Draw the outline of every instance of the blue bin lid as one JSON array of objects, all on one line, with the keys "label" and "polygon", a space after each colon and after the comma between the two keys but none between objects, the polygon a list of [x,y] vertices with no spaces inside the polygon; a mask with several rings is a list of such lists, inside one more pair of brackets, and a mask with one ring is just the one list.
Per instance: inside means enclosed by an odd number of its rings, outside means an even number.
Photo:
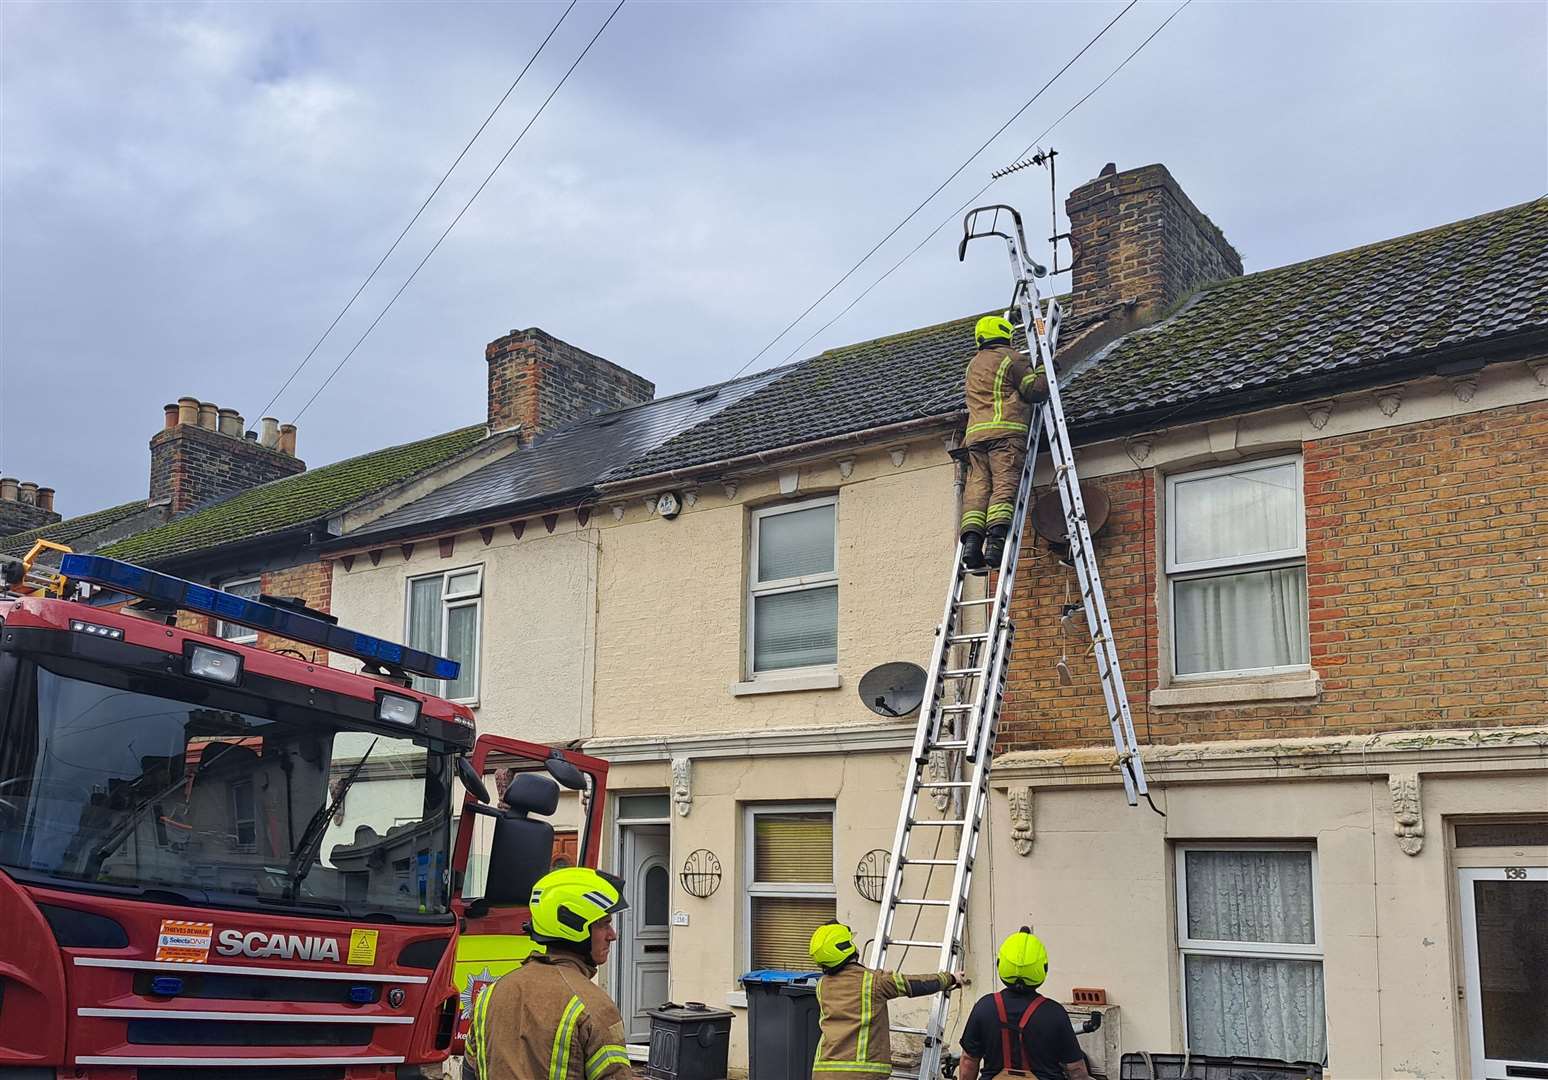
[{"label": "blue bin lid", "polygon": [[803,982],[820,977],[820,971],[800,971],[777,969],[758,969],[744,974],[741,978],[742,984],[787,984]]}]

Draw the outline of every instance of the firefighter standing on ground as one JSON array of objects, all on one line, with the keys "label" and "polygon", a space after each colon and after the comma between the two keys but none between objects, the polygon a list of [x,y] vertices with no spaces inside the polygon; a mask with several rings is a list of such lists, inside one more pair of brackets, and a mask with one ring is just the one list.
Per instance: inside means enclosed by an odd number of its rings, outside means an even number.
[{"label": "firefighter standing on ground", "polygon": [[982,997],[973,1007],[961,1037],[962,1058],[957,1076],[962,1080],[997,1077],[1035,1077],[1039,1080],[1087,1080],[1091,1075],[1067,1013],[1059,1003],[1039,995],[1037,988],[1047,979],[1048,955],[1043,943],[1024,926],[1001,945],[997,959],[997,972],[1005,987],[1002,991]]},{"label": "firefighter standing on ground", "polygon": [[892,1070],[888,1000],[898,997],[918,997],[945,991],[965,984],[962,974],[943,972],[926,975],[909,975],[866,968],[860,963],[850,927],[833,921],[817,928],[810,941],[809,954],[824,972],[817,985],[820,1036],[813,1067],[813,1079],[890,1075]]},{"label": "firefighter standing on ground", "polygon": [[482,992],[476,1001],[464,1059],[464,1080],[636,1080],[627,1055],[623,1023],[616,1005],[592,979],[617,936],[612,926],[612,914],[626,908],[621,879],[586,867],[571,867],[549,872],[533,886],[529,935],[547,947],[546,954],[538,954]]},{"label": "firefighter standing on ground", "polygon": [[978,350],[968,365],[965,378],[965,393],[968,417],[964,442],[967,464],[960,532],[963,545],[963,563],[969,569],[998,568],[1015,510],[1015,502],[1025,456],[1033,402],[1046,398],[1047,384],[1040,369],[1012,347],[1013,325],[1003,317],[991,315],[979,319],[974,332]]}]

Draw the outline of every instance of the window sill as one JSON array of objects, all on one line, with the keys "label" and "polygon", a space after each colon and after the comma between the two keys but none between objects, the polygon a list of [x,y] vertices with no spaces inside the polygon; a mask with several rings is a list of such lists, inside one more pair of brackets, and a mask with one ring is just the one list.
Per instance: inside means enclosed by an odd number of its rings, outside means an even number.
[{"label": "window sill", "polygon": [[1176,685],[1151,691],[1149,701],[1152,707],[1197,706],[1316,698],[1320,691],[1320,678],[1314,670],[1301,675],[1239,679],[1231,681],[1198,685]]},{"label": "window sill", "polygon": [[842,687],[842,678],[837,671],[781,676],[773,675],[731,684],[728,691],[734,696],[748,696],[762,694],[835,689]]},{"label": "window sill", "polygon": [[747,996],[744,990],[728,992],[726,996],[726,1006],[734,1008],[747,1009],[748,1005]]}]

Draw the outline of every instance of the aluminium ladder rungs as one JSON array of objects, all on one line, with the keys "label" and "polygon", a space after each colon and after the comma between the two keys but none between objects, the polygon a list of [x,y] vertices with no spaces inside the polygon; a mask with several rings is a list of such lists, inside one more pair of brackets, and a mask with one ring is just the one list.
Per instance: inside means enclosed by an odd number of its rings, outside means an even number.
[{"label": "aluminium ladder rungs", "polygon": [[[1007,241],[1016,288],[1014,300],[1049,386],[1047,402],[1033,408],[1026,454],[1000,566],[972,572],[962,568],[960,541],[956,548],[941,621],[937,626],[912,753],[911,775],[904,788],[871,957],[873,967],[895,967],[907,949],[934,951],[937,971],[963,968],[967,906],[989,793],[989,772],[1015,632],[1009,615],[1018,561],[1030,509],[1040,448],[1046,442],[1060,499],[1074,569],[1128,803],[1146,793],[1146,784],[1093,548],[1053,361],[1061,312],[1056,300],[1043,301],[1037,280],[1046,273],[1027,253],[1019,215],[1014,215],[1015,232],[974,233],[977,210],[966,219],[968,236],[995,235]],[[934,995],[925,1027],[894,1026],[891,1030],[922,1038],[923,1048],[917,1070],[894,1069],[893,1077],[936,1080],[945,1042],[949,995]],[[949,888],[932,889],[937,868],[951,870]],[[924,867],[923,884],[914,876],[905,890],[904,875],[913,867]],[[969,582],[982,582],[983,596],[966,596]],[[922,796],[934,801],[935,817],[926,813]],[[912,924],[896,922],[901,909],[909,912]],[[911,841],[933,844],[916,854]]]}]

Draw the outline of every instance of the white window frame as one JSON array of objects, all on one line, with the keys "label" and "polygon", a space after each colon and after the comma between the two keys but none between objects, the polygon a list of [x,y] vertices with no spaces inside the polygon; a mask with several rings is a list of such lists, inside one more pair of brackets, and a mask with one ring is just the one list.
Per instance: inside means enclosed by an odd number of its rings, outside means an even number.
[{"label": "white window frame", "polygon": [[[234,644],[256,645],[259,635],[256,629],[226,623],[224,620],[216,620],[215,637]],[[262,576],[251,576],[222,582],[216,587],[225,592],[236,586],[257,585],[261,595],[262,590]],[[240,632],[240,636],[227,636],[226,631],[228,627],[233,630]]]},{"label": "white window frame", "polygon": [[[1184,1039],[1188,1030],[1186,958],[1190,955],[1218,956],[1316,961],[1323,969],[1324,989],[1326,985],[1327,971],[1321,922],[1322,908],[1318,851],[1315,843],[1305,842],[1243,841],[1239,842],[1181,843],[1174,845],[1174,876],[1176,895],[1176,930],[1178,945],[1178,988]],[[1189,936],[1186,873],[1186,854],[1191,851],[1221,851],[1244,852],[1291,851],[1310,853],[1313,943],[1272,943],[1194,939]],[[1327,1018],[1324,1014],[1323,1023],[1326,1030]]]},{"label": "white window frame", "polygon": [[[746,598],[745,669],[749,681],[778,680],[821,672],[837,671],[837,658],[831,663],[758,671],[755,665],[755,606],[759,597],[838,586],[838,554],[837,495],[755,509],[750,513],[751,520]],[[834,570],[826,573],[800,576],[763,582],[758,579],[759,547],[762,522],[769,518],[822,506],[833,506],[834,542]]]},{"label": "white window frame", "polygon": [[[484,569],[483,564],[473,564],[443,571],[409,576],[404,583],[404,599],[403,642],[409,642],[412,623],[413,583],[439,577],[442,582],[440,602],[441,613],[440,626],[441,655],[446,655],[449,616],[450,610],[470,607],[475,608],[475,632],[474,653],[477,658],[471,695],[447,699],[461,704],[476,705],[478,701],[483,668],[482,657],[482,592]],[[451,578],[469,573],[476,574],[476,584],[473,589],[460,591],[454,594],[447,591]],[[434,686],[429,692],[445,697],[447,680],[433,680]]]},{"label": "white window frame", "polygon": [[[251,777],[234,782],[230,787],[234,849],[240,852],[256,852],[258,848],[258,829],[259,811],[256,787]],[[238,801],[238,792],[245,789],[251,808],[252,817],[243,817]],[[253,840],[251,844],[243,844],[241,840],[241,830],[243,823],[252,826]]]},{"label": "white window frame", "polygon": [[[1308,673],[1311,669],[1309,642],[1306,663],[1208,672],[1181,673],[1177,671],[1177,637],[1175,588],[1178,582],[1305,566],[1307,561],[1304,461],[1300,453],[1241,461],[1222,466],[1179,472],[1165,476],[1164,508],[1165,529],[1163,566],[1167,581],[1167,640],[1170,646],[1170,682],[1184,684],[1255,676]],[[1275,551],[1184,563],[1174,560],[1178,516],[1173,495],[1180,484],[1225,475],[1232,475],[1286,464],[1294,464],[1299,509],[1296,546]],[[1309,603],[1309,591],[1302,599]]]},{"label": "white window frame", "polygon": [[[754,898],[805,897],[833,899],[837,911],[838,859],[838,837],[836,804],[832,802],[805,802],[801,803],[757,803],[744,805],[743,844],[741,932],[739,946],[741,971],[751,970],[752,956],[752,911]],[[758,816],[790,813],[826,813],[833,822],[833,881],[827,884],[758,883],[755,879],[756,855],[756,820]]]}]

